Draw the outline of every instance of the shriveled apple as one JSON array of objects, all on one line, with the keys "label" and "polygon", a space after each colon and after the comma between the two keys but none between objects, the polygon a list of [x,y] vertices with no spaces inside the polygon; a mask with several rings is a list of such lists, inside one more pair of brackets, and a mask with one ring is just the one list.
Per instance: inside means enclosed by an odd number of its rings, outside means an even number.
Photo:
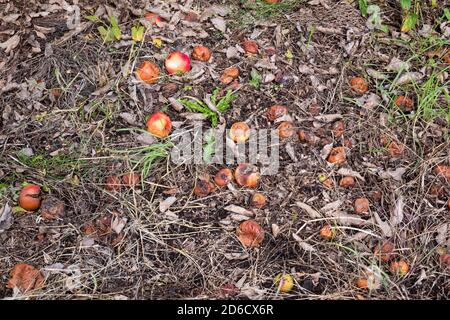
[{"label": "shriveled apple", "polygon": [[152,115],[151,115],[147,121],[147,131],[156,136],[162,138],[167,137],[171,131],[172,125],[170,118],[165,114],[162,112],[157,112]]},{"label": "shriveled apple", "polygon": [[345,188],[353,188],[355,186],[356,182],[354,178],[355,177],[350,176],[346,176],[340,179],[339,186]]},{"label": "shriveled apple", "polygon": [[406,96],[398,96],[395,100],[395,105],[405,112],[409,112],[413,111],[414,107],[414,100]]},{"label": "shriveled apple", "polygon": [[355,284],[358,288],[363,289],[367,289],[368,287],[368,279],[366,278],[358,278],[355,282]]},{"label": "shriveled apple", "polygon": [[358,94],[362,94],[361,95],[368,91],[368,84],[366,80],[364,78],[360,77],[353,77],[350,81],[350,86],[352,90]]},{"label": "shriveled apple", "polygon": [[250,136],[250,128],[247,123],[243,122],[236,122],[231,126],[229,134],[231,139],[236,142],[244,142],[248,140]]},{"label": "shriveled apple", "polygon": [[341,137],[343,134],[345,130],[345,125],[343,121],[336,121],[332,126],[332,131],[335,137]]},{"label": "shriveled apple", "polygon": [[435,175],[439,177],[443,177],[447,179],[450,179],[450,166],[442,165],[437,165],[434,169],[433,171]]},{"label": "shriveled apple", "polygon": [[220,82],[227,85],[229,84],[235,79],[239,76],[239,69],[236,67],[230,67],[226,69],[225,69],[219,80],[222,81]]},{"label": "shriveled apple", "polygon": [[245,164],[239,164],[236,169],[235,172],[234,176],[237,183],[241,186],[247,187],[250,188],[255,188],[258,184],[260,178],[260,174],[257,167],[255,165],[247,163],[243,163]]},{"label": "shriveled apple", "polygon": [[236,231],[236,235],[242,244],[247,247],[257,247],[263,242],[265,235],[264,231],[261,227],[256,221],[252,220],[246,220],[240,224]]},{"label": "shriveled apple", "polygon": [[217,186],[222,187],[223,187],[229,184],[233,179],[233,175],[231,170],[227,168],[221,168],[216,174],[214,178],[214,180]]},{"label": "shriveled apple", "polygon": [[278,127],[277,129],[279,137],[283,139],[289,138],[294,135],[295,131],[292,123],[288,121],[283,121]]},{"label": "shriveled apple", "polygon": [[119,177],[117,176],[109,176],[105,178],[105,188],[109,191],[119,191],[121,187],[121,181]]},{"label": "shriveled apple", "polygon": [[269,121],[274,121],[279,118],[285,115],[286,115],[288,110],[286,106],[278,105],[274,105],[270,107],[269,107],[266,112],[266,116]]},{"label": "shriveled apple", "polygon": [[209,61],[211,57],[211,53],[209,49],[206,47],[202,45],[198,45],[194,47],[191,55],[194,60],[202,61],[204,62]]},{"label": "shriveled apple", "polygon": [[329,163],[338,164],[343,163],[346,161],[346,157],[345,148],[343,147],[334,147],[329,154],[327,160]]},{"label": "shriveled apple", "polygon": [[334,229],[333,229],[331,225],[326,225],[322,227],[319,232],[320,236],[325,239],[332,239],[335,235],[336,234]]},{"label": "shriveled apple", "polygon": [[136,71],[136,74],[139,79],[149,84],[153,84],[157,82],[160,72],[160,71],[157,65],[149,61],[143,61],[139,66]]},{"label": "shriveled apple", "polygon": [[369,200],[366,198],[359,198],[355,200],[354,207],[355,213],[360,214],[367,213],[369,210]]},{"label": "shriveled apple", "polygon": [[165,67],[168,73],[170,74],[174,74],[181,75],[189,71],[191,67],[190,64],[190,60],[189,56],[179,51],[174,51],[168,55],[165,61]]},{"label": "shriveled apple", "polygon": [[18,201],[20,207],[28,211],[32,211],[37,210],[40,206],[41,203],[40,194],[41,191],[40,186],[31,184],[22,188],[20,192]]},{"label": "shriveled apple", "polygon": [[409,266],[407,262],[403,260],[398,260],[400,261],[392,261],[390,265],[390,271],[394,274],[402,276],[405,276],[409,271]]},{"label": "shriveled apple", "polygon": [[266,202],[266,196],[261,193],[257,192],[253,194],[251,200],[251,205],[254,207],[259,209],[265,206]]},{"label": "shriveled apple", "polygon": [[394,244],[388,241],[384,241],[376,246],[374,249],[374,254],[377,258],[378,259],[383,262],[387,262],[391,260],[395,255],[394,251],[395,247]]},{"label": "shriveled apple", "polygon": [[128,173],[124,173],[126,174],[122,175],[122,179],[124,183],[124,185],[132,187],[138,185],[140,182],[140,175],[134,172],[130,172]]},{"label": "shriveled apple", "polygon": [[248,53],[252,54],[256,54],[259,52],[259,48],[257,42],[253,40],[245,40],[242,42],[242,46],[245,52]]},{"label": "shriveled apple", "polygon": [[294,286],[294,281],[293,277],[289,274],[285,274],[279,273],[274,279],[274,285],[279,292],[286,293],[290,291],[291,291]]},{"label": "shriveled apple", "polygon": [[214,189],[214,184],[210,181],[208,177],[202,177],[198,179],[196,185],[194,189],[194,194],[199,198],[208,196]]}]

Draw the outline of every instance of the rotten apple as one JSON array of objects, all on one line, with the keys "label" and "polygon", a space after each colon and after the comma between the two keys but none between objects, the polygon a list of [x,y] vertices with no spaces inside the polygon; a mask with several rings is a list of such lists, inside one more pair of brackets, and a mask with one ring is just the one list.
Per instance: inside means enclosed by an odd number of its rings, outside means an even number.
[{"label": "rotten apple", "polygon": [[260,177],[260,172],[259,174],[258,169],[255,165],[247,163],[242,163],[244,164],[239,164],[236,169],[235,172],[234,176],[237,183],[241,186],[247,187],[250,188],[255,188],[258,184]]},{"label": "rotten apple", "polygon": [[156,83],[160,73],[160,71],[157,65],[149,61],[143,61],[139,66],[136,71],[136,75],[137,75],[139,79],[149,84],[153,84]]},{"label": "rotten apple", "polygon": [[191,54],[193,59],[196,60],[205,62],[210,60],[211,56],[211,54],[210,50],[206,47],[202,45],[198,45],[193,48],[192,54]]}]

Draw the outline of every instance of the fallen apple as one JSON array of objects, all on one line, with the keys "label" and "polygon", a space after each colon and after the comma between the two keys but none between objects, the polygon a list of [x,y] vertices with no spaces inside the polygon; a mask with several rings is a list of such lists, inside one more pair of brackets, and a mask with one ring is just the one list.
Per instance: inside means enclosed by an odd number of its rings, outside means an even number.
[{"label": "fallen apple", "polygon": [[366,80],[364,78],[360,77],[355,77],[350,80],[350,86],[353,91],[359,94],[363,94],[368,91],[368,84]]},{"label": "fallen apple", "polygon": [[434,169],[433,171],[435,175],[436,175],[439,177],[443,177],[447,179],[450,179],[450,166],[442,165],[437,165]]},{"label": "fallen apple", "polygon": [[139,79],[149,84],[152,84],[157,82],[160,72],[160,71],[157,65],[149,61],[143,61],[139,66],[136,71],[136,75],[137,75]]},{"label": "fallen apple", "polygon": [[162,20],[160,16],[152,12],[149,12],[144,15],[145,19],[153,24],[155,24],[161,22]]},{"label": "fallen apple", "polygon": [[290,291],[291,291],[294,286],[294,281],[293,277],[289,274],[285,274],[279,273],[274,279],[274,286],[280,291],[278,292],[286,293]]},{"label": "fallen apple", "polygon": [[331,239],[335,236],[335,231],[332,227],[331,225],[325,225],[320,229],[319,233],[322,238],[330,240]]},{"label": "fallen apple", "polygon": [[368,287],[368,280],[365,278],[358,278],[355,282],[356,286],[361,289],[367,289]]},{"label": "fallen apple", "polygon": [[40,194],[41,191],[40,186],[31,184],[22,188],[20,192],[18,202],[20,207],[28,211],[32,211],[37,210],[40,206],[41,203]]},{"label": "fallen apple", "polygon": [[341,137],[343,134],[345,130],[345,125],[343,121],[336,121],[332,126],[332,131],[335,137]]},{"label": "fallen apple", "polygon": [[168,55],[165,61],[165,67],[168,73],[170,74],[174,74],[181,75],[189,71],[191,67],[190,66],[190,60],[189,56],[179,51],[174,51]]},{"label": "fallen apple", "polygon": [[224,169],[220,169],[216,174],[214,178],[214,180],[217,186],[222,187],[223,187],[227,185],[232,181],[233,177],[232,171],[231,170],[227,168],[222,168]]},{"label": "fallen apple", "polygon": [[339,186],[345,188],[352,188],[354,187],[356,183],[354,177],[350,176],[346,176],[340,179]]},{"label": "fallen apple", "polygon": [[132,172],[130,172],[123,175],[122,174],[122,179],[124,183],[124,185],[132,187],[138,185],[140,182],[140,175],[136,173]]},{"label": "fallen apple", "polygon": [[392,261],[390,265],[390,270],[393,274],[397,275],[404,276],[408,273],[410,268],[409,267],[408,263],[403,260],[398,260],[400,261]]},{"label": "fallen apple", "polygon": [[252,195],[251,201],[250,201],[252,206],[257,208],[260,209],[265,206],[266,202],[266,196],[261,193],[257,192]]},{"label": "fallen apple", "polygon": [[239,76],[239,69],[236,67],[230,67],[226,69],[225,69],[220,78],[221,83],[228,85],[229,84],[235,79]]},{"label": "fallen apple", "polygon": [[105,186],[108,191],[119,191],[121,186],[121,181],[119,177],[117,176],[109,176],[105,178]]},{"label": "fallen apple", "polygon": [[209,49],[207,47],[200,45],[194,47],[191,55],[194,60],[202,61],[204,62],[209,61],[211,57],[211,53]]},{"label": "fallen apple", "polygon": [[369,200],[366,198],[358,198],[357,200],[356,198],[354,205],[354,209],[356,213],[362,215],[360,214],[367,213],[369,210]]},{"label": "fallen apple", "polygon": [[398,96],[395,100],[395,105],[400,108],[403,112],[409,112],[413,111],[414,107],[414,100],[408,97],[404,96]]},{"label": "fallen apple", "polygon": [[308,144],[313,146],[320,142],[321,139],[315,135],[306,131],[302,130],[299,130],[298,133],[298,137],[301,142],[303,142],[308,143]]},{"label": "fallen apple", "polygon": [[395,141],[393,141],[389,143],[388,148],[388,152],[390,156],[395,157],[399,157],[403,155],[405,150],[405,149],[404,145]]},{"label": "fallen apple", "polygon": [[288,110],[286,106],[278,105],[274,105],[270,107],[269,107],[266,112],[266,116],[269,121],[274,121],[279,118],[285,115],[286,115]]},{"label": "fallen apple", "polygon": [[295,131],[292,123],[288,121],[283,121],[278,127],[277,129],[279,137],[283,139],[289,138],[294,135]]},{"label": "fallen apple", "polygon": [[245,52],[248,53],[252,54],[256,54],[259,52],[259,48],[257,42],[253,40],[245,40],[242,42],[242,46]]},{"label": "fallen apple", "polygon": [[194,194],[198,197],[200,198],[208,196],[214,189],[214,185],[210,182],[209,178],[208,178],[203,177],[198,179],[196,185],[194,189]]},{"label": "fallen apple", "polygon": [[229,134],[231,139],[236,142],[244,142],[248,140],[250,136],[250,128],[247,123],[243,122],[236,122],[231,126]]},{"label": "fallen apple", "polygon": [[395,245],[388,241],[384,241],[376,246],[374,249],[374,254],[377,258],[378,259],[383,262],[387,262],[391,260],[394,256],[394,254]]},{"label": "fallen apple", "polygon": [[222,285],[220,288],[220,296],[224,298],[227,298],[235,296],[239,293],[239,288],[235,285],[231,283],[229,283]]},{"label": "fallen apple", "polygon": [[171,131],[172,125],[170,118],[165,114],[162,112],[157,112],[152,115],[151,115],[147,121],[146,126],[147,124],[147,131],[156,136],[162,138],[167,137]]},{"label": "fallen apple", "polygon": [[329,154],[327,160],[329,163],[338,164],[343,163],[346,161],[346,157],[345,148],[343,147],[334,147]]},{"label": "fallen apple", "polygon": [[444,265],[450,266],[450,254],[448,253],[444,253],[440,255],[439,260],[441,264],[446,264]]},{"label": "fallen apple", "polygon": [[258,169],[255,165],[247,163],[243,163],[245,164],[239,164],[236,169],[235,172],[234,176],[237,183],[241,186],[247,187],[250,188],[255,188],[258,184],[260,177],[260,172],[259,174]]},{"label": "fallen apple", "polygon": [[240,224],[236,231],[236,235],[242,244],[247,247],[258,247],[263,241],[265,236],[264,231],[261,227],[256,221],[252,220],[246,220]]}]

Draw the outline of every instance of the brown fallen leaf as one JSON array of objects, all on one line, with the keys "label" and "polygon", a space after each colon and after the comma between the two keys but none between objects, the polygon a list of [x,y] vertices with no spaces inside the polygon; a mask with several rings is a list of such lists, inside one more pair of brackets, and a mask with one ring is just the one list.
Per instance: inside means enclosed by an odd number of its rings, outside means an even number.
[{"label": "brown fallen leaf", "polygon": [[41,215],[43,219],[48,220],[54,220],[64,215],[65,210],[65,206],[64,202],[54,197],[47,197],[42,201],[41,206]]},{"label": "brown fallen leaf", "polygon": [[31,265],[23,263],[21,263],[14,266],[10,273],[10,278],[7,284],[7,288],[18,288],[22,293],[26,293],[32,290],[39,289],[43,287],[44,281],[44,277],[40,270],[37,269]]}]

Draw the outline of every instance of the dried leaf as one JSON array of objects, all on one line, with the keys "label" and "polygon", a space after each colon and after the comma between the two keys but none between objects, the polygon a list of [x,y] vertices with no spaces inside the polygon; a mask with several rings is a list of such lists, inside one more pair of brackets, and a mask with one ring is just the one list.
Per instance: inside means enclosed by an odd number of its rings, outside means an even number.
[{"label": "dried leaf", "polygon": [[8,280],[7,287],[10,288],[15,288],[19,289],[22,293],[26,293],[32,290],[42,288],[44,282],[44,278],[42,273],[37,269],[31,265],[23,263],[15,265],[15,266],[10,273],[10,279]]},{"label": "dried leaf", "polygon": [[172,205],[176,202],[177,198],[175,196],[171,196],[161,201],[159,205],[159,210],[163,213],[169,209],[171,205]]},{"label": "dried leaf", "polygon": [[214,27],[223,33],[227,32],[226,31],[226,23],[224,19],[220,17],[215,17],[211,19],[211,23],[212,23]]},{"label": "dried leaf", "polygon": [[304,250],[308,252],[315,252],[316,250],[313,246],[307,243],[300,238],[297,234],[293,233],[292,235],[294,239],[295,240],[296,240],[300,247]]},{"label": "dried leaf", "polygon": [[393,82],[393,85],[395,85],[399,86],[411,83],[418,82],[423,78],[423,74],[422,74],[418,72],[408,72],[401,76],[398,80]]},{"label": "dried leaf", "polygon": [[386,70],[396,72],[400,72],[404,70],[409,70],[410,66],[411,65],[407,62],[405,62],[396,57],[393,57],[389,64],[386,66]]},{"label": "dried leaf", "polygon": [[235,205],[230,205],[226,207],[223,208],[227,211],[229,211],[231,212],[249,217],[254,217],[255,214],[251,211],[239,206]]},{"label": "dried leaf", "polygon": [[382,170],[378,173],[381,178],[385,179],[389,179],[391,178],[397,181],[402,181],[402,177],[405,172],[406,172],[406,168],[402,167],[400,167],[394,170],[389,169],[386,171]]},{"label": "dried leaf", "polygon": [[119,213],[117,212],[116,212],[113,217],[113,218],[111,222],[111,228],[116,234],[120,234],[125,226],[127,222],[128,219],[125,217],[120,217]]},{"label": "dried leaf", "polygon": [[1,233],[7,230],[12,226],[13,222],[12,210],[9,204],[7,203],[3,203],[5,204],[0,204],[1,205],[0,210],[0,233]]},{"label": "dried leaf", "polygon": [[295,203],[296,205],[297,206],[304,210],[309,216],[309,217],[313,219],[320,218],[323,216],[317,211],[307,204],[303,202],[299,202],[299,201]]},{"label": "dried leaf", "polygon": [[339,174],[345,176],[351,176],[360,179],[361,181],[365,181],[364,177],[362,176],[357,172],[352,170],[352,169],[345,168],[341,168],[336,172]]},{"label": "dried leaf", "polygon": [[373,211],[373,213],[376,222],[380,228],[384,236],[389,238],[390,237],[392,236],[392,230],[388,223],[382,220],[376,211]]},{"label": "dried leaf", "polygon": [[5,53],[9,53],[11,50],[15,49],[20,42],[20,36],[16,35],[14,35],[6,41],[2,43],[0,43],[0,48],[4,49],[5,51]]},{"label": "dried leaf", "polygon": [[401,223],[404,217],[403,210],[404,207],[403,196],[399,196],[396,202],[395,206],[396,207],[392,210],[390,218],[390,222],[392,226],[395,226]]},{"label": "dried leaf", "polygon": [[437,244],[440,245],[446,245],[447,239],[450,235],[449,236],[450,223],[445,223],[447,224],[443,224],[437,228],[436,233],[437,231],[436,240]]}]

